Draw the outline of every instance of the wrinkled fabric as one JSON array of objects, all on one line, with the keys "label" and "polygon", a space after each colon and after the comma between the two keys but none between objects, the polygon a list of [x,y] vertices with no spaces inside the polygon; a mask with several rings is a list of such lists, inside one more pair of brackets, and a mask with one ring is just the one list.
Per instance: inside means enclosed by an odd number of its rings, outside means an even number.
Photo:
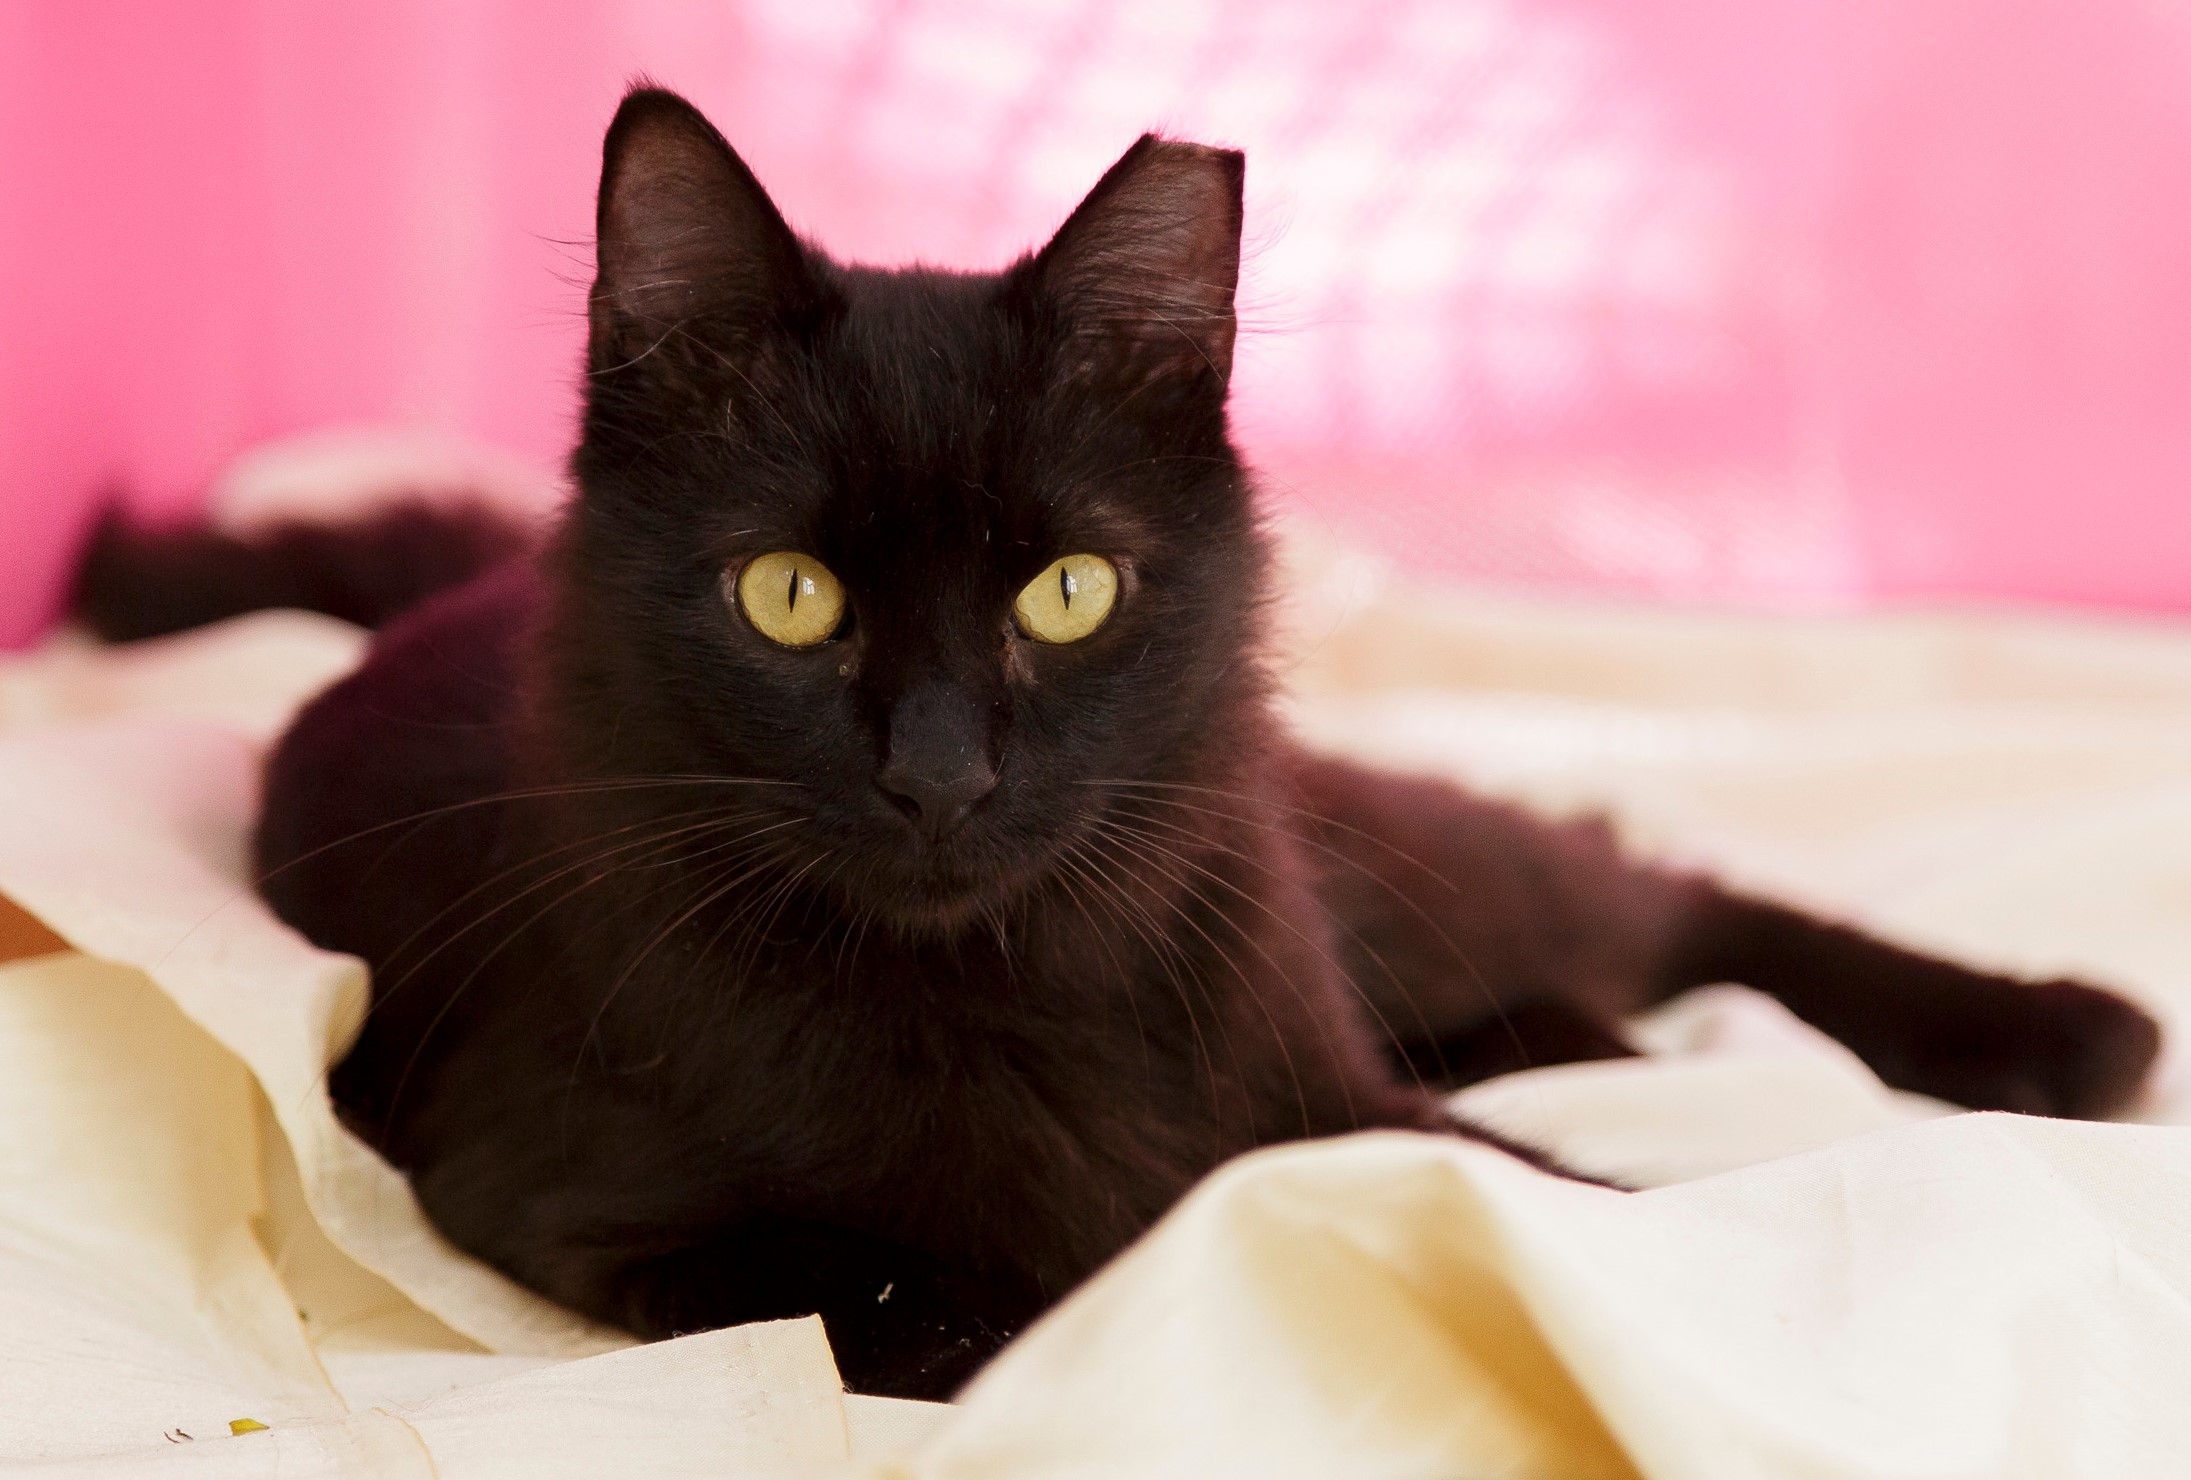
[{"label": "wrinkled fabric", "polygon": [[917,1460],[874,1472],[899,1476],[1156,1476],[1543,1477],[2109,1477],[2178,1475],[2191,1416],[2191,1146],[2180,1129],[2090,1126],[1984,1115],[1909,1126],[1664,1190],[1631,1195],[1552,1179],[1467,1143],[1387,1134],[1266,1152],[1220,1171],[1154,1233],[978,1379],[959,1413]]},{"label": "wrinkled fabric", "polygon": [[1973,1116],[1883,1087],[1847,1052],[1739,985],[1696,992],[1631,1028],[1647,1059],[1532,1070],[1467,1090],[1460,1109],[1645,1193],[1567,1183],[1466,1143],[1386,1134],[1273,1150],[1231,1165],[997,1361],[954,1409],[843,1398],[817,1322],[762,1325],[637,1350],[520,1290],[439,1239],[398,1177],[334,1120],[322,1077],[363,1010],[364,972],[280,927],[248,888],[248,840],[260,756],[295,704],[356,661],[361,637],[336,622],[277,612],[122,651],[63,642],[0,667],[0,934],[17,961],[0,967],[0,1464],[116,1476],[153,1464],[291,1476],[862,1473],[942,1477],[1130,1475],[2002,1477],[2167,1475],[2191,1426],[2191,1142],[2191,1103],[2174,1038],[2191,968],[2191,635],[2160,627],[1958,615],[1812,623],[1558,607],[1405,591],[1373,565],[1302,561],[1284,663],[1292,722],[1313,742],[1560,810],[1605,810],[1636,845],[1998,968],[2082,974],[2132,992],[2171,1024],[2171,1047],[2132,1127]]},{"label": "wrinkled fabric", "polygon": [[[145,973],[72,951],[0,965],[0,1422],[0,1474],[34,1462],[39,1475],[125,1477],[147,1472],[279,1477],[592,1476],[618,1473],[681,1476],[808,1473],[846,1455],[846,1424],[831,1358],[816,1320],[759,1325],[559,1364],[504,1367],[461,1340],[355,1267],[297,1270],[270,1219],[263,1160],[286,1153],[247,1065],[192,1022]],[[408,1400],[381,1399],[342,1384],[349,1363],[377,1352],[400,1367],[377,1385],[409,1382]],[[231,1435],[238,1419],[266,1427]]]}]

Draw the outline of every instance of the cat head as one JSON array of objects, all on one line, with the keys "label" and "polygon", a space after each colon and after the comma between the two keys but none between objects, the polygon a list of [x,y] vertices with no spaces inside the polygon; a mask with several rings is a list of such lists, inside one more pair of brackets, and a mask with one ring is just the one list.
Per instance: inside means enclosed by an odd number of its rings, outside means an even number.
[{"label": "cat head", "polygon": [[750,804],[781,862],[903,928],[944,930],[1008,903],[1085,845],[1115,783],[1221,780],[1255,742],[1264,689],[1257,649],[1267,559],[1224,410],[1235,335],[1244,160],[1238,153],[1145,136],[1113,166],[1046,245],[995,275],[844,267],[798,239],[745,165],[696,109],[651,87],[629,94],[608,131],[599,201],[578,496],[563,542],[550,685],[558,742],[577,765],[603,775],[682,774],[756,778]]}]

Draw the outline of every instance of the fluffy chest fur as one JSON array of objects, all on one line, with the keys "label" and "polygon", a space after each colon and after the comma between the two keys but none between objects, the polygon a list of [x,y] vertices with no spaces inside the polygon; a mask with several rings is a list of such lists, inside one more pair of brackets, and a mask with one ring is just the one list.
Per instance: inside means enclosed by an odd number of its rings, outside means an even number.
[{"label": "fluffy chest fur", "polygon": [[[944,945],[866,933],[799,900],[756,941],[703,913],[626,988],[632,1005],[588,1006],[593,987],[574,990],[556,1009],[566,1023],[589,1023],[564,1078],[588,1117],[560,1183],[590,1186],[589,1218],[639,1223],[659,1217],[667,1194],[683,1227],[728,1221],[757,1204],[924,1248],[950,1249],[975,1267],[1023,1270],[1053,1290],[1067,1288],[1148,1223],[1206,1169],[1253,1142],[1255,1093],[1236,1062],[1205,1062],[1193,1047],[1200,1038],[1239,1040],[1246,1028],[1186,1007],[1157,962],[1074,921],[1048,920],[1035,908],[999,937],[977,931]],[[1212,994],[1214,961],[1184,959],[1169,966],[1197,1001]],[[722,1147],[721,1158],[694,1166],[683,1147]]]}]

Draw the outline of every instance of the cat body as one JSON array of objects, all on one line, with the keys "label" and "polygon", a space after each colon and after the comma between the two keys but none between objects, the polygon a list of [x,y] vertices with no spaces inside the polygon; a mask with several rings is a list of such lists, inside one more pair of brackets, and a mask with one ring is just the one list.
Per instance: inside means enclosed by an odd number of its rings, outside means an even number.
[{"label": "cat body", "polygon": [[941,1397],[1228,1157],[1269,1143],[1381,1127],[1496,1138],[1451,1120],[1437,1090],[1510,1067],[1624,1053],[1617,1019],[1700,981],[1742,979],[1845,1040],[1894,1083],[1993,1107],[2098,1114],[2133,1091],[2157,1043],[2150,1019],[2094,988],[1993,978],[1621,856],[1601,828],[1552,824],[1434,783],[1378,775],[1298,751],[1273,719],[1262,642],[1270,559],[1225,418],[1240,230],[1240,156],[1146,137],[1037,253],[995,276],[843,268],[797,240],[728,145],[681,99],[645,88],[626,99],[606,143],[578,495],[548,549],[495,567],[389,622],[362,668],[306,708],[271,759],[258,845],[268,899],[312,940],[373,964],[374,1006],[331,1086],[348,1122],[409,1175],[429,1216],[455,1242],[556,1301],[647,1336],[819,1311],[854,1389]]},{"label": "cat body", "polygon": [[[1265,756],[1211,756],[1182,822],[1164,799],[1110,814],[1149,839],[1143,850],[1087,849],[990,918],[937,932],[862,917],[796,880],[808,861],[766,853],[776,800],[696,777],[473,806],[479,798],[556,788],[523,719],[527,642],[543,622],[540,578],[516,565],[432,603],[384,632],[368,665],[307,710],[274,760],[260,847],[276,864],[267,895],[319,943],[363,954],[377,969],[374,1012],[332,1082],[348,1120],[410,1174],[424,1206],[455,1241],[567,1305],[650,1336],[820,1310],[855,1387],[936,1395],[1136,1235],[1211,1167],[1255,1145],[1370,1127],[1453,1129],[1437,1100],[1395,1067],[1343,973],[1285,797],[1242,789],[1274,770]],[[313,851],[362,832],[371,843]]]}]

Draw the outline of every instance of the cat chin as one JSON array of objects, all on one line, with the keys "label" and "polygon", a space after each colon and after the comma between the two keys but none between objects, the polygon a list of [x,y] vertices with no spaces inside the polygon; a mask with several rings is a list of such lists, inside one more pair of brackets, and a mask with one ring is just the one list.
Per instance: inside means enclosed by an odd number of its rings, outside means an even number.
[{"label": "cat chin", "polygon": [[916,901],[900,900],[872,907],[880,921],[907,939],[943,940],[979,929],[988,930],[1002,903],[982,893],[969,892],[961,895]]},{"label": "cat chin", "polygon": [[896,828],[834,835],[824,844],[833,855],[858,860],[841,869],[824,867],[825,889],[850,919],[865,917],[905,939],[937,941],[972,932],[991,933],[1001,919],[1016,912],[1055,870],[1052,845],[1030,843],[1008,824],[1002,836],[994,819],[977,819],[941,841],[916,842],[908,829],[901,837]]},{"label": "cat chin", "polygon": [[1029,893],[1040,871],[1028,870],[1025,876],[978,879],[940,879],[908,875],[893,881],[876,880],[858,891],[844,891],[844,903],[855,912],[863,912],[906,939],[942,940],[972,931],[988,932]]},{"label": "cat chin", "polygon": [[1003,884],[905,882],[893,888],[874,889],[849,903],[872,914],[879,923],[910,939],[944,939],[974,930],[987,930],[1024,893],[1022,889]]}]

